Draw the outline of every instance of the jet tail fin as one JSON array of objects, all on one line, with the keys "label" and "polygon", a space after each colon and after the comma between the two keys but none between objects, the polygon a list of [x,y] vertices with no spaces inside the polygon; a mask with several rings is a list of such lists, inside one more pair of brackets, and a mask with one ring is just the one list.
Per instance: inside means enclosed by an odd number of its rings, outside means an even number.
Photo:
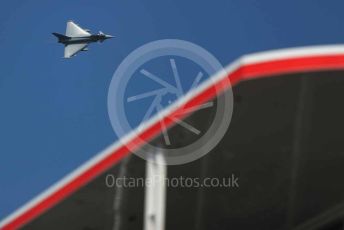
[{"label": "jet tail fin", "polygon": [[69,38],[71,38],[62,34],[56,33],[52,33],[53,35],[57,37],[59,41],[65,40]]}]

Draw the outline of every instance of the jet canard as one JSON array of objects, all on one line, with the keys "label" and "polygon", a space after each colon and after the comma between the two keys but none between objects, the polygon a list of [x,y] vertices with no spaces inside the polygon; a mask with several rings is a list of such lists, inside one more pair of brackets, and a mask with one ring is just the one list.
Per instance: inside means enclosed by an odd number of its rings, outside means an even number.
[{"label": "jet canard", "polygon": [[72,21],[68,21],[67,24],[66,31],[65,35],[57,33],[51,33],[58,38],[58,42],[63,44],[65,45],[64,54],[64,58],[70,58],[74,56],[80,51],[88,51],[88,45],[89,43],[98,42],[102,42],[107,39],[112,38],[113,38],[113,36],[104,34],[100,30],[98,34],[91,34],[89,30],[81,28],[81,27]]}]

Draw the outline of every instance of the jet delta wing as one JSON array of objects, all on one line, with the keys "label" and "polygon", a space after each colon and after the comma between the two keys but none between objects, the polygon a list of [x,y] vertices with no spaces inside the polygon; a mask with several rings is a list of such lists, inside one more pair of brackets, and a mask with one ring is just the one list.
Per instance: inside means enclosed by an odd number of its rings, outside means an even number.
[{"label": "jet delta wing", "polygon": [[75,55],[80,51],[85,49],[86,48],[88,44],[86,43],[82,44],[71,44],[66,46],[64,50],[64,58],[70,58]]},{"label": "jet delta wing", "polygon": [[68,21],[67,23],[66,30],[66,36],[71,37],[86,37],[91,35],[90,33],[83,29],[78,25],[76,24],[72,21]]}]

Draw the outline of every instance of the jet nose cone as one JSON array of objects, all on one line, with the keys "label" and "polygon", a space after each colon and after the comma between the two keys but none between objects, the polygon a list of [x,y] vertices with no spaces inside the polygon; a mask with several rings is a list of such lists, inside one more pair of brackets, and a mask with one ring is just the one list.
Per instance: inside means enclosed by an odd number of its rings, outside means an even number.
[{"label": "jet nose cone", "polygon": [[111,35],[106,35],[107,40],[108,39],[113,38],[115,37]]}]

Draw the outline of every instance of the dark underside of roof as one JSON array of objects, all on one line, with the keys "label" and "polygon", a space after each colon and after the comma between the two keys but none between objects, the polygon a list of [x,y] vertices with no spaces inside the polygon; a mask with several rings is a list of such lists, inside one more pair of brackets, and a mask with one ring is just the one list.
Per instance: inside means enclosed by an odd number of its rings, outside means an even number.
[{"label": "dark underside of roof", "polygon": [[[344,218],[344,183],[342,177],[344,173],[344,71],[328,71],[322,72],[285,75],[243,82],[233,88],[234,98],[234,110],[230,127],[222,140],[209,154],[191,163],[168,167],[168,177],[215,177],[224,178],[233,175],[238,177],[239,188],[167,188],[166,230],[217,229],[343,229],[342,222]],[[74,230],[143,229],[144,188],[108,188],[105,183],[106,175],[133,177],[145,177],[145,161],[132,154],[124,161],[109,170],[59,204],[25,226],[24,229]],[[199,124],[206,124],[206,113],[197,112],[186,119],[190,122],[195,122]],[[176,140],[186,134],[176,126],[171,129]]]}]

